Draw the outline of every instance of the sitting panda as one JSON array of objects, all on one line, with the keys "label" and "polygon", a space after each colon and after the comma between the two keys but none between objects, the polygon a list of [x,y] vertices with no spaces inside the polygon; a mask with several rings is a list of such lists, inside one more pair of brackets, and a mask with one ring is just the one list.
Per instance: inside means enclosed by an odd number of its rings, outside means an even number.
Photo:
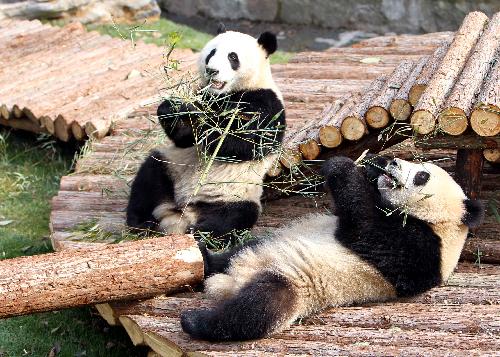
[{"label": "sitting panda", "polygon": [[359,167],[349,158],[337,157],[325,163],[322,170],[326,180],[326,188],[331,193],[337,215],[316,214],[299,220],[291,226],[279,230],[273,238],[253,241],[249,245],[218,254],[205,252],[207,263],[207,273],[224,272],[210,276],[205,283],[206,293],[222,301],[210,309],[187,310],[181,316],[182,329],[196,338],[214,341],[243,340],[261,338],[285,329],[294,321],[329,307],[390,300],[399,297],[412,297],[446,281],[456,266],[469,229],[478,225],[484,212],[479,201],[467,199],[459,185],[442,168],[430,163],[412,163],[398,159],[370,158],[373,166]]},{"label": "sitting panda", "polygon": [[[231,238],[231,232],[251,228],[256,222],[261,210],[260,200],[263,190],[263,181],[266,173],[276,159],[286,126],[283,98],[271,75],[269,56],[277,50],[277,38],[267,31],[257,39],[248,35],[223,29],[218,35],[206,44],[199,57],[200,91],[206,107],[199,103],[186,103],[174,98],[165,100],[159,107],[157,112],[160,123],[173,144],[160,147],[153,151],[141,166],[133,183],[126,214],[128,226],[140,230],[170,233],[205,232],[226,242]],[[207,162],[210,157],[216,158],[207,173]]]}]

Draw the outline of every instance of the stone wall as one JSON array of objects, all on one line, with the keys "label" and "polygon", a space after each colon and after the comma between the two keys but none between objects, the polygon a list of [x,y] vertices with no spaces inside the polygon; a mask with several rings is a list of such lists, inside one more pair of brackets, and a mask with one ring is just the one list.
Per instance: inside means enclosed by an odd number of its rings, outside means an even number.
[{"label": "stone wall", "polygon": [[312,25],[336,29],[354,29],[381,33],[388,32],[403,32],[408,33],[431,32],[447,30],[455,30],[468,12],[476,10],[482,11],[489,15],[500,11],[500,0],[347,0],[158,0],[161,8],[166,12],[188,17],[195,15],[216,19],[246,19],[256,21],[266,21],[293,24]]},{"label": "stone wall", "polygon": [[51,19],[76,20],[84,23],[101,22],[109,22],[113,19],[118,22],[126,21],[131,22],[160,17],[160,10],[156,0],[105,0],[101,1],[95,0],[31,0],[27,1],[7,0],[0,0],[0,20],[6,18],[39,19]]}]

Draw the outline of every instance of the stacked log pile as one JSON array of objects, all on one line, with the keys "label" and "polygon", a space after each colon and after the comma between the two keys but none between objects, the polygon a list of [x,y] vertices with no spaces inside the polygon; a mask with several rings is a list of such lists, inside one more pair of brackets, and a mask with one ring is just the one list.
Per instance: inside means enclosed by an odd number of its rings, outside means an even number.
[{"label": "stacked log pile", "polygon": [[[81,24],[73,23],[61,28],[44,25],[38,21],[25,21],[5,20],[0,23],[0,67],[0,80],[2,84],[0,91],[0,124],[29,131],[51,133],[62,141],[77,140],[84,140],[87,136],[102,137],[108,133],[112,122],[122,119],[128,114],[142,105],[156,100],[162,84],[160,80],[162,69],[166,61],[163,57],[164,49],[154,45],[147,45],[141,42],[131,42],[100,35],[96,32],[86,32]],[[189,50],[176,50],[168,60],[178,60],[185,68],[195,63],[196,56]]]},{"label": "stacked log pile", "polygon": [[[281,161],[286,168],[303,160],[312,160],[334,154],[360,154],[362,148],[376,151],[389,144],[384,142],[390,137],[393,143],[410,135],[412,128],[419,134],[430,134],[436,127],[450,135],[462,135],[470,125],[475,133],[481,136],[497,136],[500,132],[500,12],[489,21],[484,13],[474,12],[467,16],[456,35],[444,34],[435,37],[434,41],[441,40],[438,46],[427,52],[408,50],[408,55],[399,57],[409,40],[403,38],[396,40],[392,37],[381,38],[382,42],[403,44],[390,51],[392,60],[398,59],[392,71],[387,71],[362,89],[341,99],[340,105],[331,101],[319,116],[300,128],[290,130],[286,142],[286,151]],[[377,39],[365,41],[352,51],[360,49],[367,55],[374,56],[365,59],[376,63],[389,53],[377,54]],[[321,54],[298,55],[295,61],[303,60],[310,62],[328,63],[329,53],[338,53],[336,48]],[[484,155],[490,162],[498,162],[500,155],[499,148],[495,145],[484,150]],[[430,40],[431,36],[422,38],[423,47]],[[377,141],[372,137],[388,132]],[[396,123],[385,131],[391,122],[392,118]],[[346,145],[342,142],[357,141]],[[410,119],[411,127],[405,123]],[[404,135],[393,135],[399,131]]]}]

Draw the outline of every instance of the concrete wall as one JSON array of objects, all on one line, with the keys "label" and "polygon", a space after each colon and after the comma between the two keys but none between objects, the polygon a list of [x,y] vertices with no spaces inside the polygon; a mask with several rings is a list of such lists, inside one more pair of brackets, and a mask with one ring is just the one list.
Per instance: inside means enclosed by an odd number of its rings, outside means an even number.
[{"label": "concrete wall", "polygon": [[491,16],[494,13],[500,11],[500,0],[347,0],[157,0],[163,10],[177,15],[190,16],[197,15],[214,19],[246,19],[256,21],[266,21],[293,24],[313,25],[337,29],[356,29],[381,33],[386,32],[401,32],[410,33],[431,32],[457,29],[466,14],[471,11],[480,10]]}]

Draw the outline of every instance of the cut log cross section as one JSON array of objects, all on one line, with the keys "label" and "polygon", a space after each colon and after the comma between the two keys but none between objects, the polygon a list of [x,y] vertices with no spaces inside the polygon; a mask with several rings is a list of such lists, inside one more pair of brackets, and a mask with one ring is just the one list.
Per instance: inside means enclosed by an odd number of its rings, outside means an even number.
[{"label": "cut log cross section", "polygon": [[472,12],[466,16],[450,47],[437,71],[435,73],[416,106],[414,112],[411,117],[411,124],[414,130],[420,134],[430,134],[434,129],[437,116],[461,72],[470,54],[479,38],[488,19],[484,13],[478,12]]},{"label": "cut log cross section", "polygon": [[494,63],[495,54],[500,46],[500,13],[497,13],[492,19],[474,49],[452,91],[444,104],[444,110],[439,114],[438,119],[440,127],[443,131],[451,135],[460,135],[468,128],[468,118],[470,115],[476,98],[480,92],[483,81],[486,77],[492,63]]},{"label": "cut log cross section", "polygon": [[387,126],[390,120],[389,108],[394,98],[398,92],[403,86],[411,74],[414,65],[414,61],[402,61],[395,69],[387,81],[379,94],[373,100],[365,116],[367,124],[372,128],[379,129]]}]

